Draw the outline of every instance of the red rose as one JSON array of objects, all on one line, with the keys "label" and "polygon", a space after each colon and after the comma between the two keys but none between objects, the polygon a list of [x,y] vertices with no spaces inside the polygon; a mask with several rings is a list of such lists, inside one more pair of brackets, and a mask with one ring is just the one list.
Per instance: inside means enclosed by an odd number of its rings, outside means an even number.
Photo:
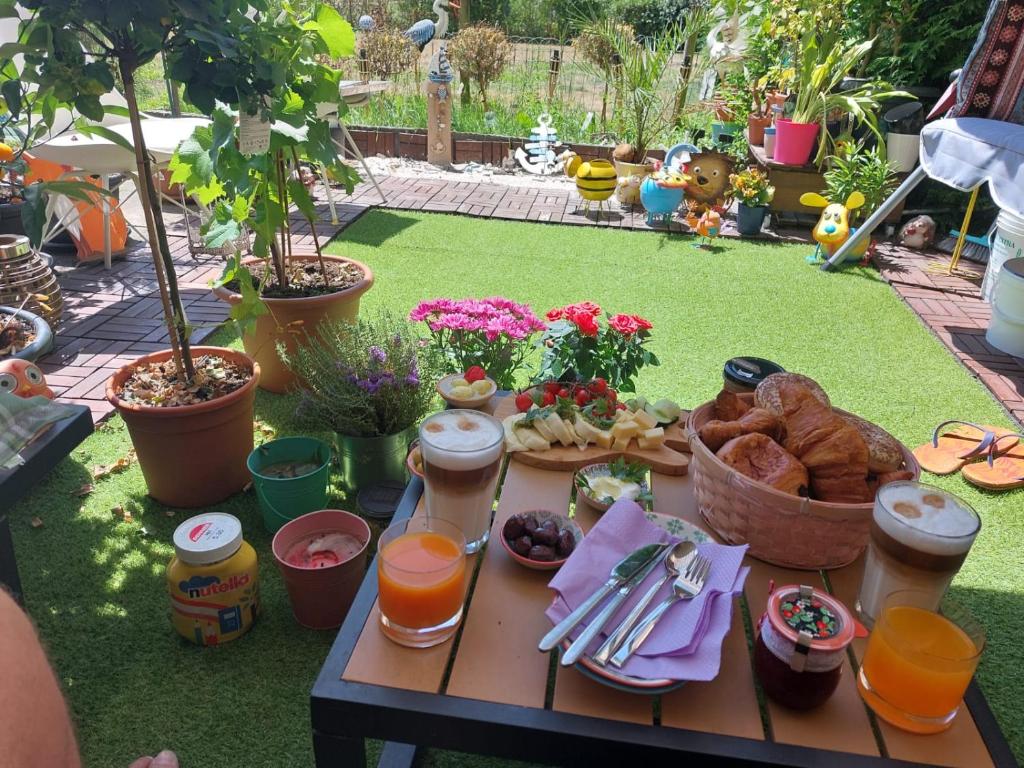
[{"label": "red rose", "polygon": [[624,336],[632,336],[640,329],[640,325],[631,316],[623,314],[618,314],[609,318],[608,324],[612,328]]},{"label": "red rose", "polygon": [[566,307],[566,317],[577,326],[578,330],[585,336],[596,337],[599,331],[597,323],[594,317],[588,311],[580,309],[576,307]]},{"label": "red rose", "polygon": [[647,320],[637,315],[630,315],[631,319],[637,324],[640,329],[649,330],[653,328],[653,325]]},{"label": "red rose", "polygon": [[546,313],[546,317],[548,321],[553,322],[562,319],[565,315],[565,308],[554,308]]},{"label": "red rose", "polygon": [[593,317],[599,317],[602,313],[601,307],[589,300],[570,305],[565,309],[572,309],[580,312],[589,314]]}]

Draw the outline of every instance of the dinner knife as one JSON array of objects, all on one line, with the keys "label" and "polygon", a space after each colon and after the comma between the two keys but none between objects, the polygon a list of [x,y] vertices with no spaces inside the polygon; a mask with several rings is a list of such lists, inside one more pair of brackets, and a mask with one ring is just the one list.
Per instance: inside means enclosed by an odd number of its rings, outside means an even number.
[{"label": "dinner knife", "polygon": [[[595,618],[591,621],[580,635],[562,655],[561,664],[565,666],[571,666],[582,656],[586,649],[614,614],[633,589],[637,587],[663,560],[664,551],[661,555],[655,557],[620,587],[618,591]],[[665,552],[669,551],[666,546]]]},{"label": "dinner knife", "polygon": [[645,567],[658,559],[669,545],[668,544],[650,544],[633,551],[612,568],[607,581],[566,617],[552,628],[541,640],[538,647],[540,651],[549,651],[558,645],[572,630],[585,617],[611,592],[629,580]]}]

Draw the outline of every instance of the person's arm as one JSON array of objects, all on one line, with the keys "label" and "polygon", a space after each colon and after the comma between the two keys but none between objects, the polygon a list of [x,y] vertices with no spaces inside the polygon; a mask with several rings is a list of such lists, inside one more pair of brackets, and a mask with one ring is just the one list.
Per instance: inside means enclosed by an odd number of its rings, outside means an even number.
[{"label": "person's arm", "polygon": [[33,766],[40,768],[80,768],[81,764],[74,731],[58,681],[49,663],[30,620],[5,591],[0,587],[0,767]]}]

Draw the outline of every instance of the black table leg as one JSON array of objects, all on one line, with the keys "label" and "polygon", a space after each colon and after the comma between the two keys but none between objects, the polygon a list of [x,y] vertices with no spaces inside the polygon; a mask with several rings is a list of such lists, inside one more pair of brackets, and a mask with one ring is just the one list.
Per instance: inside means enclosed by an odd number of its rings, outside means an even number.
[{"label": "black table leg", "polygon": [[416,754],[417,747],[413,745],[395,742],[386,742],[383,747],[382,753],[378,762],[378,768],[411,768]]},{"label": "black table leg", "polygon": [[316,768],[366,768],[366,761],[365,740],[361,738],[346,738],[329,735],[313,730],[313,743]]},{"label": "black table leg", "polygon": [[14,549],[6,512],[0,512],[0,587],[5,587],[11,594],[18,604],[22,605],[22,589],[16,563]]}]

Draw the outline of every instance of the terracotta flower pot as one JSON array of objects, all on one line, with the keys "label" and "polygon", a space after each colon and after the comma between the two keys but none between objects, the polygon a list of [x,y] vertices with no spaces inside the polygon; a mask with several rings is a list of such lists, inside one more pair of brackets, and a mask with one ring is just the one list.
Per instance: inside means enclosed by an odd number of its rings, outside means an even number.
[{"label": "terracotta flower pot", "polygon": [[[358,315],[360,297],[372,286],[374,278],[369,267],[359,262],[341,257],[324,255],[324,261],[347,262],[357,265],[363,272],[365,277],[354,285],[334,293],[320,296],[296,298],[267,298],[263,300],[270,311],[257,319],[255,327],[243,336],[243,345],[246,352],[254,358],[261,368],[260,387],[267,391],[284,394],[293,384],[296,377],[278,356],[277,345],[281,341],[289,353],[294,351],[305,332],[313,334],[324,320],[355,321]],[[241,301],[240,295],[224,287],[214,289],[215,296],[231,304]],[[293,255],[291,261],[316,261],[316,255]],[[261,262],[257,259],[249,259],[243,262],[249,265]]]},{"label": "terracotta flower pot", "polygon": [[167,350],[144,356],[117,370],[107,382],[106,397],[125,421],[151,497],[168,506],[186,508],[204,507],[221,501],[244,488],[251,479],[245,462],[253,447],[253,412],[256,386],[260,375],[259,365],[247,355],[231,349],[192,346],[192,357],[211,354],[241,365],[253,372],[250,380],[238,389],[222,397],[201,404],[169,407],[158,407],[125,402],[118,396],[126,380],[137,366],[171,359],[172,352]]},{"label": "terracotta flower pot", "polygon": [[[367,550],[371,535],[369,527],[363,519],[354,514],[339,510],[320,510],[303,515],[285,524],[275,535],[272,542],[273,555],[284,580],[295,619],[299,624],[312,629],[332,629],[342,624],[365,574]],[[319,563],[306,567],[289,563],[286,557],[293,546],[319,534],[346,533],[362,544],[360,550],[350,557],[337,562]]]},{"label": "terracotta flower pot", "polygon": [[748,144],[756,146],[762,145],[764,141],[765,130],[771,123],[771,117],[767,115],[750,114],[748,117]]}]

